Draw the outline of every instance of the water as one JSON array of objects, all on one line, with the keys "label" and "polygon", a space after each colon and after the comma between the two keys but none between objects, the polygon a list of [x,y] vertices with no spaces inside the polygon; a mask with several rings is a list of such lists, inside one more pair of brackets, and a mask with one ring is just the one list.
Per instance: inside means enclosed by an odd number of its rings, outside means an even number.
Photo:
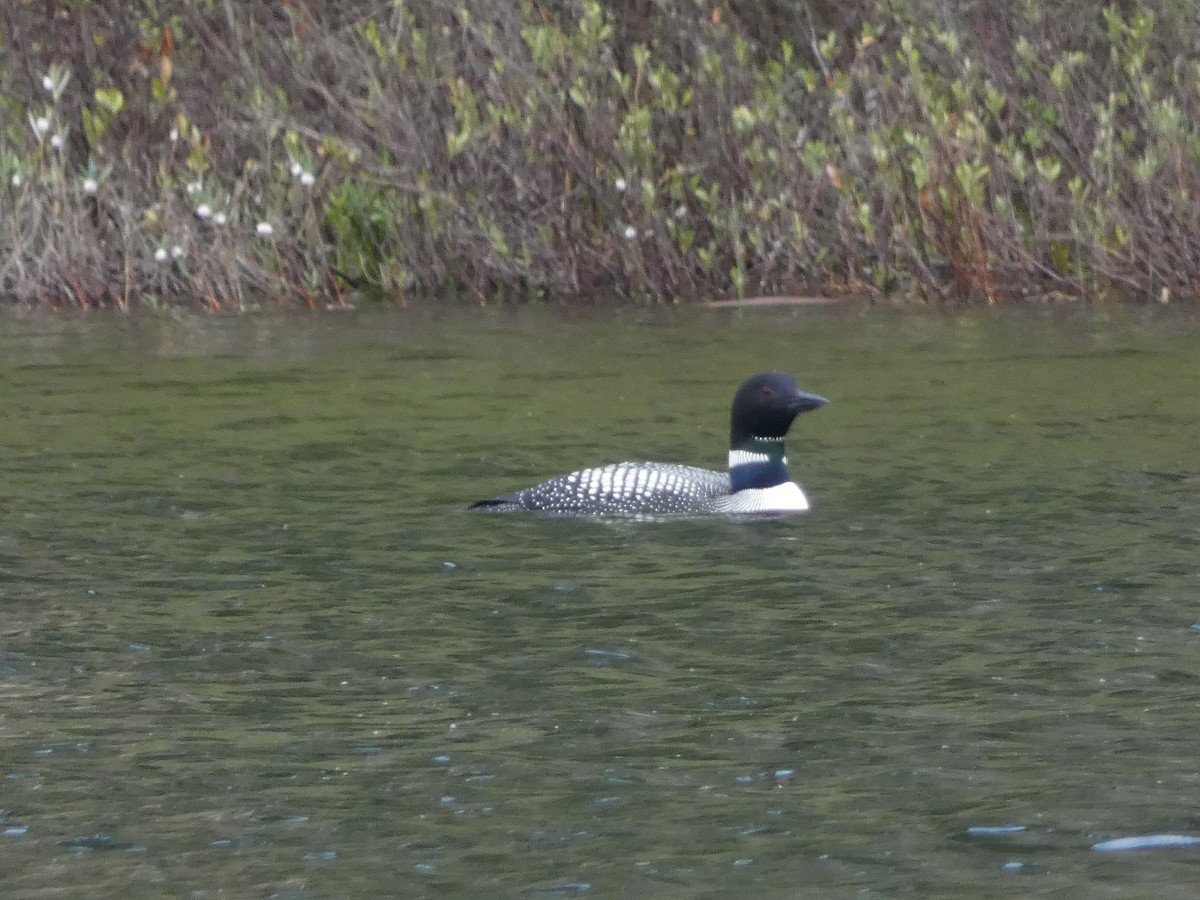
[{"label": "water", "polygon": [[[0,885],[5,896],[536,897],[1194,896],[1200,865],[1196,731],[1200,611],[1197,320],[1182,312],[1027,311],[952,315],[812,309],[752,313],[369,313],[288,318],[74,319],[8,316],[0,324],[0,604]],[[752,523],[697,521],[644,525],[465,515],[466,503],[581,465],[633,456],[720,466],[729,396],[741,376],[770,366],[791,370],[832,405],[797,421],[789,454],[815,505],[809,517]]]}]

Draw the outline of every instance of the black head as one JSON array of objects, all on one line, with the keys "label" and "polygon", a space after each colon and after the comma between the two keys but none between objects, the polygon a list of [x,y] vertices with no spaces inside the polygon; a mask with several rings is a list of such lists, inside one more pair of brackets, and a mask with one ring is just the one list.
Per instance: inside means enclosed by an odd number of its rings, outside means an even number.
[{"label": "black head", "polygon": [[752,376],[739,387],[733,401],[731,413],[731,448],[736,448],[748,439],[783,440],[795,418],[800,413],[820,408],[828,402],[822,397],[803,391],[792,376],[779,372],[769,372]]}]

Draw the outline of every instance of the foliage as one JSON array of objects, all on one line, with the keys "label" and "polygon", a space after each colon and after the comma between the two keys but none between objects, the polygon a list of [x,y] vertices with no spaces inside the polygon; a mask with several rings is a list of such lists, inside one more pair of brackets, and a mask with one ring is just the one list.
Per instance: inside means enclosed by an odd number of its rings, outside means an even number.
[{"label": "foliage", "polygon": [[216,4],[199,0],[77,0],[49,18],[36,3],[14,3],[1,13],[0,104],[0,294],[15,301],[93,307],[183,302],[235,308],[270,300],[321,305],[357,298],[472,297],[480,302],[605,296],[657,300],[807,291],[852,291],[995,302],[1022,296],[1195,300],[1200,290],[1200,65],[1194,57],[1200,22],[1177,0],[946,5],[926,0],[861,0],[838,9],[839,21],[821,4],[768,3],[738,16],[711,2],[417,0]]}]

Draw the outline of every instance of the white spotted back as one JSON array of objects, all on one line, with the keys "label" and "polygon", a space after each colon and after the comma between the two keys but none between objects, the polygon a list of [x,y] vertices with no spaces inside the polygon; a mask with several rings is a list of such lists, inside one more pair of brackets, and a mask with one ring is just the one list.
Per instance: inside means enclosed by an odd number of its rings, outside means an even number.
[{"label": "white spotted back", "polygon": [[509,502],[522,508],[561,513],[612,515],[652,515],[714,512],[716,501],[730,495],[729,476],[725,473],[685,465],[639,462],[622,462],[568,473],[512,495]]}]

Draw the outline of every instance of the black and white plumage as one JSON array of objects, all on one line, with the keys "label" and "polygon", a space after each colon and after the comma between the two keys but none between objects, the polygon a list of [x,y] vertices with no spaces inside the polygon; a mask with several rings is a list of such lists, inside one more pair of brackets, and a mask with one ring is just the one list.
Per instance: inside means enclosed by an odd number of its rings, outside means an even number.
[{"label": "black and white plumage", "polygon": [[728,515],[800,513],[810,508],[806,495],[788,473],[784,439],[796,416],[827,404],[825,399],[801,390],[793,376],[773,371],[753,376],[738,388],[731,409],[730,444],[728,473],[685,465],[648,462],[623,462],[571,472],[517,492],[473,504],[469,509],[500,511],[533,510],[550,514],[641,517],[724,514]]}]

